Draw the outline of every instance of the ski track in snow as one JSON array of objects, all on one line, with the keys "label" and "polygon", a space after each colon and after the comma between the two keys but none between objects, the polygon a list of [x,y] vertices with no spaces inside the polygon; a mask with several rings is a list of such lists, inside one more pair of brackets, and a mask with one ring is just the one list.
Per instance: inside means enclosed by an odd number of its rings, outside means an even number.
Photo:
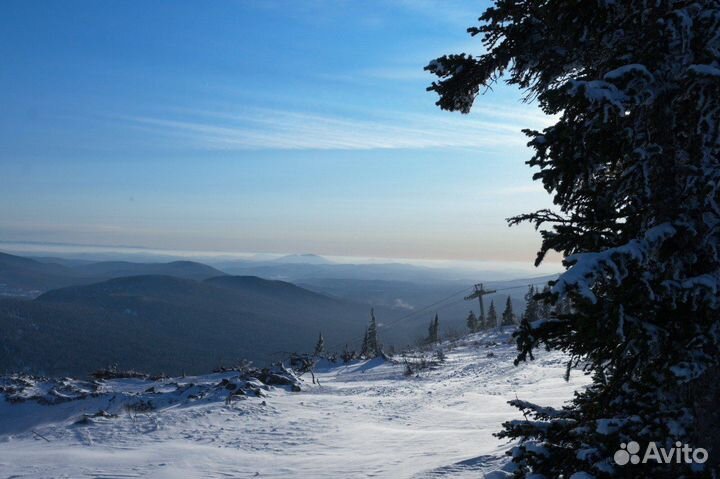
[{"label": "ski track in snow", "polygon": [[560,353],[539,353],[535,361],[516,367],[511,364],[516,352],[507,335],[479,334],[461,339],[452,351],[445,347],[447,360],[436,369],[423,371],[416,376],[405,377],[403,365],[376,360],[356,362],[348,365],[321,364],[316,373],[320,385],[312,385],[308,374],[301,393],[273,387],[266,398],[252,397],[226,405],[223,400],[185,402],[147,413],[95,419],[88,425],[72,424],[84,413],[96,413],[108,399],[92,398],[48,406],[30,402],[15,405],[0,401],[0,477],[86,478],[185,477],[232,478],[256,477],[263,478],[410,478],[417,479],[479,477],[506,464],[508,444],[494,437],[502,421],[523,416],[506,402],[516,397],[545,405],[558,406],[571,397],[573,391],[589,381],[578,371],[566,383],[563,378],[566,360]]}]

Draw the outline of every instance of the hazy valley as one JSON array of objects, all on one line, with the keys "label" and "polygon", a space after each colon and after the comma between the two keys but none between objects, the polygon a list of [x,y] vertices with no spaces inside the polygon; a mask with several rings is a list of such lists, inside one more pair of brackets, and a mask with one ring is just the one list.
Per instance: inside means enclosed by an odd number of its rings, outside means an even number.
[{"label": "hazy valley", "polygon": [[[0,281],[3,285],[4,299],[0,299],[0,327],[5,332],[0,367],[5,372],[28,371],[46,374],[82,375],[109,365],[156,374],[199,373],[249,360],[261,365],[282,359],[292,353],[310,353],[320,332],[331,350],[340,354],[344,349],[359,350],[372,307],[378,320],[380,337],[387,350],[400,350],[424,340],[428,323],[437,311],[442,320],[441,336],[459,336],[466,331],[465,319],[470,309],[478,312],[477,302],[464,300],[473,283],[465,279],[448,279],[453,271],[400,264],[359,265],[332,263],[319,257],[298,255],[267,262],[233,262],[222,269],[191,261],[140,263],[129,261],[97,261],[44,257],[36,259],[0,254]],[[522,311],[528,281],[537,282],[543,279],[487,282],[486,286],[503,290],[484,299],[500,308],[509,294],[517,311]],[[416,271],[419,281],[406,281]]]}]

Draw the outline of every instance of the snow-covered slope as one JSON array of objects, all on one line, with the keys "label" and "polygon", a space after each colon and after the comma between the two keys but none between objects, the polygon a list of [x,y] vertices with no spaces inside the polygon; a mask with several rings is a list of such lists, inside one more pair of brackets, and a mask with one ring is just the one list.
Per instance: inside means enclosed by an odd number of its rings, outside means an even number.
[{"label": "snow-covered slope", "polygon": [[[572,396],[572,391],[587,382],[579,373],[568,382],[563,381],[565,359],[557,353],[540,354],[532,364],[513,367],[514,350],[506,334],[479,334],[462,339],[454,345],[442,344],[447,359],[436,367],[407,375],[405,364],[375,360],[341,364],[323,363],[316,368],[317,385],[306,374],[300,393],[281,386],[266,387],[232,371],[203,376],[157,380],[121,379],[104,381],[99,385],[67,381],[52,395],[41,385],[33,385],[40,397],[62,397],[50,406],[31,399],[15,403],[0,401],[0,469],[2,477],[208,477],[339,478],[372,477],[403,478],[476,477],[503,467],[507,445],[493,437],[502,421],[522,416],[505,402],[516,397],[555,406]],[[244,390],[233,402],[226,402],[230,389]],[[83,399],[62,400],[84,389]],[[141,406],[148,401],[153,410]],[[500,471],[487,477],[506,475]]]}]

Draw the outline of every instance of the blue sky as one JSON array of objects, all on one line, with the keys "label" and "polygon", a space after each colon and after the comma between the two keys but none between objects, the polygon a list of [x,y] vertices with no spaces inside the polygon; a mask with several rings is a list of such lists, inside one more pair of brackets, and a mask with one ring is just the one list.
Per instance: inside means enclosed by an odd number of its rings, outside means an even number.
[{"label": "blue sky", "polygon": [[468,260],[532,261],[540,239],[530,227],[508,229],[504,218],[551,204],[544,191],[532,183],[522,127],[541,128],[549,123],[534,106],[521,103],[521,92],[502,86],[481,98],[471,116],[442,112],[425,88],[433,79],[421,68],[439,54],[455,52],[481,53],[480,42],[464,33],[486,6],[486,2],[424,1],[250,1],[216,2],[148,1],[5,1],[0,4],[0,102],[4,107],[0,120],[0,240],[143,246],[162,249],[280,253],[303,252],[347,256]]}]

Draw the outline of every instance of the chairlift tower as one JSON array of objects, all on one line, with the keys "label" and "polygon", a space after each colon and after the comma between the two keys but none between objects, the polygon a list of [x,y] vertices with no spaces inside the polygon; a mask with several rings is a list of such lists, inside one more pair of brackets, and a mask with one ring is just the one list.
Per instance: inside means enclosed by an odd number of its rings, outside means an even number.
[{"label": "chairlift tower", "polygon": [[479,302],[480,312],[480,321],[483,326],[485,326],[485,314],[483,296],[497,292],[494,290],[485,290],[483,285],[484,284],[481,283],[473,285],[474,291],[463,299],[467,300],[472,300],[477,298]]}]

